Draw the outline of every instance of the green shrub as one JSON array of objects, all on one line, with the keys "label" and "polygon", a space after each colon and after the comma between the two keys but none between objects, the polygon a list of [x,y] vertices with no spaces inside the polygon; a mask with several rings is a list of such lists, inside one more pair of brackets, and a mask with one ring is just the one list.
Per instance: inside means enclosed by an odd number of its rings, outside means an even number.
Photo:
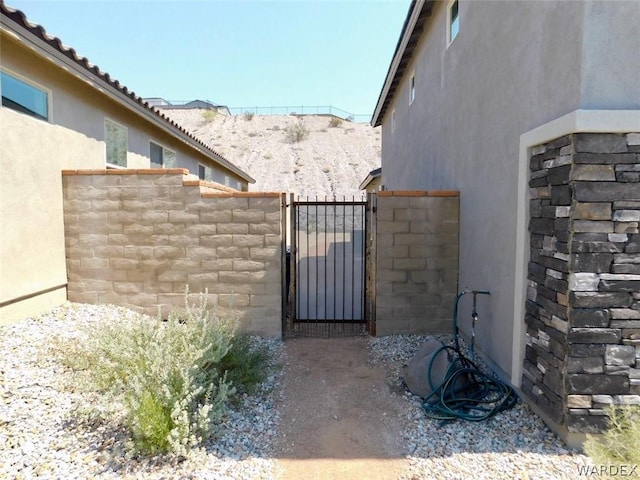
[{"label": "green shrub", "polygon": [[220,361],[231,352],[234,330],[230,322],[214,318],[206,311],[206,295],[202,295],[198,307],[187,305],[183,312],[172,311],[166,321],[140,315],[98,323],[89,334],[89,339],[68,352],[75,357],[68,362],[77,368],[86,368],[93,389],[111,393],[125,408],[125,425],[132,435],[134,451],[152,454],[170,452],[184,456],[191,447],[198,445],[213,434],[217,423],[222,417],[228,397],[234,393],[234,388],[220,366]]},{"label": "green shrub", "polygon": [[235,389],[237,394],[251,394],[255,392],[257,386],[263,382],[266,377],[269,359],[269,350],[265,347],[260,347],[252,343],[251,337],[244,334],[235,336],[233,340],[230,348],[226,355],[221,359],[219,366],[220,371],[226,373],[227,380],[232,384]]},{"label": "green shrub", "polygon": [[253,118],[255,114],[254,113],[249,111],[245,111],[243,114],[243,116],[244,120],[249,121],[251,121]]},{"label": "green shrub", "polygon": [[299,118],[297,122],[293,124],[288,125],[285,130],[286,138],[289,143],[296,143],[301,141],[305,139],[308,135],[309,131],[303,119]]},{"label": "green shrub", "polygon": [[637,465],[636,472],[636,478],[640,478],[640,441],[640,405],[617,405],[608,408],[609,424],[608,429],[600,436],[588,435],[587,440],[584,445],[585,453],[598,465],[623,465],[632,466]]},{"label": "green shrub", "polygon": [[328,126],[332,128],[336,128],[340,126],[342,123],[342,119],[338,118],[339,117],[332,116],[329,121],[329,125]]},{"label": "green shrub", "polygon": [[211,109],[207,109],[203,111],[202,116],[203,120],[206,122],[210,122],[214,121],[218,114],[219,113],[215,110]]}]

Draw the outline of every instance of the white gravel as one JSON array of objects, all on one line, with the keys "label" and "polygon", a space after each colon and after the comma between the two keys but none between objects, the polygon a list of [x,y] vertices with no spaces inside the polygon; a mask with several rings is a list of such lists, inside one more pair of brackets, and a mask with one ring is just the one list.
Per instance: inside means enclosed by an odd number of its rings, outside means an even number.
[{"label": "white gravel", "polygon": [[[241,407],[228,411],[217,437],[187,459],[133,458],[126,454],[126,436],[123,429],[97,421],[85,414],[87,404],[100,407],[99,398],[86,393],[86,389],[73,389],[73,373],[56,361],[51,340],[57,337],[64,338],[76,337],[85,325],[117,315],[127,315],[132,313],[120,307],[76,304],[66,304],[44,315],[0,328],[0,479],[23,479],[40,478],[63,479],[263,479],[273,478],[274,463],[269,457],[269,449],[277,429],[279,418],[274,406],[274,396],[282,373],[275,368],[258,394],[244,398]],[[272,350],[277,361],[282,343],[277,340],[258,339]]]},{"label": "white gravel", "polygon": [[[426,337],[418,335],[400,335],[386,337],[372,338],[370,342],[370,355],[372,363],[385,366],[391,388],[403,395],[412,407],[405,436],[409,449],[410,468],[400,479],[472,479],[476,480],[513,479],[563,479],[584,478],[579,469],[591,463],[588,457],[569,449],[532,411],[526,404],[519,400],[516,406],[510,410],[502,412],[484,422],[455,421],[443,424],[439,421],[430,419],[425,416],[420,398],[406,391],[400,378],[400,369],[409,362]],[[452,345],[452,336],[438,336],[445,344]],[[489,371],[476,356],[475,362],[483,371]],[[462,352],[469,358],[468,347],[461,341]]]},{"label": "white gravel", "polygon": [[[258,394],[244,398],[241,406],[229,411],[217,437],[187,459],[131,458],[126,454],[124,430],[85,415],[87,405],[100,406],[99,399],[74,386],[74,375],[58,362],[52,352],[55,337],[70,338],[82,331],[83,325],[129,313],[120,307],[66,304],[44,315],[0,328],[0,479],[50,478],[55,479],[273,479],[277,466],[270,456],[278,431],[280,417],[275,405],[283,370],[275,368]],[[400,479],[563,479],[580,478],[579,466],[591,465],[587,457],[568,449],[524,403],[485,422],[475,423],[459,421],[443,425],[424,416],[419,398],[405,392],[398,374],[401,367],[408,362],[425,337],[400,335],[370,339],[370,357],[373,363],[386,367],[391,388],[403,397],[411,407],[406,419],[406,435],[409,467]],[[260,339],[274,352],[274,362],[282,364],[283,353],[281,341]]]}]

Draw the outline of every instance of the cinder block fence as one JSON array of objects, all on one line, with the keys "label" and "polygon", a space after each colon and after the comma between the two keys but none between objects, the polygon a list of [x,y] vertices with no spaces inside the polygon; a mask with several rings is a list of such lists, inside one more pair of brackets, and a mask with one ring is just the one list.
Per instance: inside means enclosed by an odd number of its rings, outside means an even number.
[{"label": "cinder block fence", "polygon": [[197,303],[199,294],[207,289],[209,306],[222,315],[236,315],[241,327],[250,333],[277,337],[281,336],[283,238],[281,225],[283,195],[276,193],[223,192],[216,190],[216,185],[199,181],[182,169],[151,170],[92,170],[63,172],[64,212],[68,281],[68,297],[71,302],[110,303],[139,309],[151,315],[166,315],[170,308],[184,306],[185,285],[190,289],[190,303]]},{"label": "cinder block fence", "polygon": [[457,294],[458,278],[459,192],[453,191],[381,191],[376,194],[376,224],[375,228],[377,259],[375,263],[376,274],[376,334],[381,335],[408,333],[447,333],[451,331],[451,309]]}]

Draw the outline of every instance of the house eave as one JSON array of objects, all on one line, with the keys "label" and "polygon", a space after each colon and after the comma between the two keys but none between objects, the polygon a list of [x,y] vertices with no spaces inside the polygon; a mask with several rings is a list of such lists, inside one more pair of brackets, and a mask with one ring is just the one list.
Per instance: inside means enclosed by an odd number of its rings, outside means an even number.
[{"label": "house eave", "polygon": [[359,186],[359,190],[364,190],[369,186],[371,182],[380,177],[381,177],[381,169],[379,166],[379,168],[372,170],[367,176],[361,183]]},{"label": "house eave", "polygon": [[403,76],[407,67],[410,62],[416,46],[422,34],[424,25],[427,18],[431,15],[435,2],[434,0],[413,0],[411,4],[392,60],[390,65],[380,94],[370,123],[374,127],[381,125],[384,117],[394,95],[395,91]]},{"label": "house eave", "polygon": [[[2,1],[1,5],[2,21],[0,25],[1,30],[33,51],[39,56],[72,74],[102,94],[159,128],[166,133],[178,139],[191,149],[223,168],[228,170],[249,183],[255,183],[255,179],[220,155],[146,102],[140,97],[115,80],[111,79],[108,73],[102,73],[97,66],[93,65],[85,58],[80,58],[72,48],[64,46],[59,38],[48,36],[42,27],[29,24],[22,12],[7,8]],[[23,24],[15,20],[12,16],[20,16]],[[39,34],[34,33],[34,28]]]}]

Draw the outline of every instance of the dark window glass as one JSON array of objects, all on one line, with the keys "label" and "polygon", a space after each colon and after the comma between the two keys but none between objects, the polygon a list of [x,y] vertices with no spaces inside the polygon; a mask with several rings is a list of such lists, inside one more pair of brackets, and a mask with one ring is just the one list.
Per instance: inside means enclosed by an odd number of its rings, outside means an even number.
[{"label": "dark window glass", "polygon": [[152,167],[161,168],[163,167],[163,147],[152,142],[150,144],[150,158]]},{"label": "dark window glass", "polygon": [[2,105],[7,107],[43,120],[48,120],[48,94],[45,92],[4,72],[1,72],[0,82],[0,88],[2,92]]}]

